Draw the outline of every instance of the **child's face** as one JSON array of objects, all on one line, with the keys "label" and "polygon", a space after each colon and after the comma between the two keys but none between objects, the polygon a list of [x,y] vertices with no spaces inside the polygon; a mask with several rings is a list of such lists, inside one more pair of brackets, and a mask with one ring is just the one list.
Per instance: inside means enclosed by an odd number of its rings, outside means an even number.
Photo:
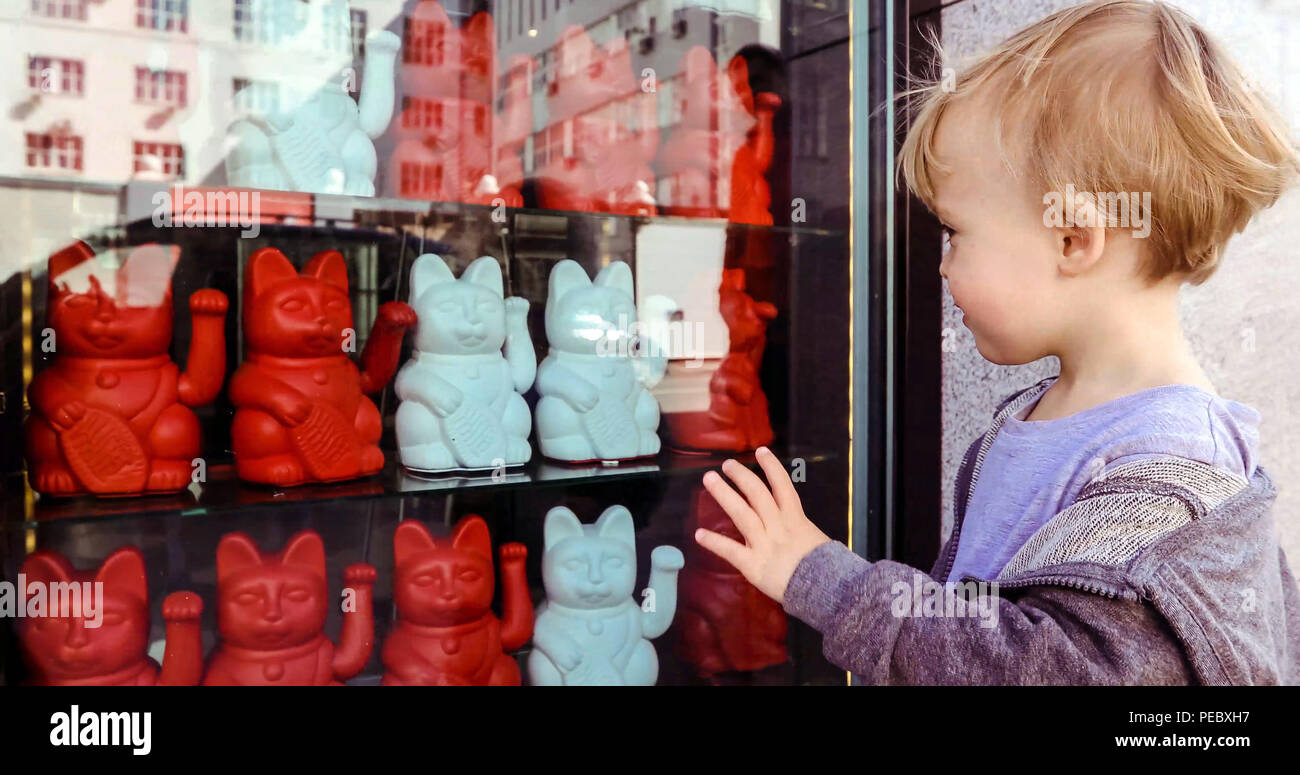
[{"label": "child's face", "polygon": [[1060,254],[1055,232],[1043,224],[1042,194],[1032,194],[1024,180],[1017,180],[1002,163],[990,114],[972,102],[955,103],[939,122],[935,149],[941,162],[951,170],[936,177],[936,212],[951,234],[940,269],[983,358],[1000,365],[1024,364],[1048,355],[1065,315],[1056,258]]}]

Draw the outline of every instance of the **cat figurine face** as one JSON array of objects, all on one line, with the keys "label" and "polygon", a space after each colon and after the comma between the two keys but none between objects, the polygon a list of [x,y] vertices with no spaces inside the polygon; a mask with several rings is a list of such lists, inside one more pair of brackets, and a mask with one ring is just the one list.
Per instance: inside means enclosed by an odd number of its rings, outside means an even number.
[{"label": "cat figurine face", "polygon": [[94,571],[77,571],[60,554],[42,550],[28,556],[20,570],[27,584],[38,583],[49,589],[51,584],[98,582],[103,584],[103,606],[100,627],[86,627],[87,619],[80,615],[24,618],[19,629],[23,654],[37,682],[43,684],[86,680],[109,675],[143,663],[146,659],[150,622],[147,586],[143,556],[136,547],[124,547],[114,552]]},{"label": "cat figurine face", "polygon": [[327,613],[326,569],[324,548],[320,536],[310,530],[293,535],[279,554],[263,554],[248,535],[234,532],[223,537],[217,549],[218,627],[223,643],[257,651],[281,649],[306,643],[322,633]]},{"label": "cat figurine face", "polygon": [[630,352],[630,348],[618,349],[619,342],[631,340],[631,325],[637,320],[632,272],[627,263],[615,261],[602,268],[593,283],[578,262],[566,259],[558,263],[551,272],[545,318],[547,338],[552,348],[580,354],[598,354]]},{"label": "cat figurine face", "polygon": [[594,525],[583,525],[572,511],[561,506],[548,512],[545,522],[545,548],[542,565],[543,580],[548,600],[574,609],[597,609],[613,607],[630,599],[633,595],[636,579],[635,527],[630,513],[624,506],[613,506],[605,510]]},{"label": "cat figurine face", "polygon": [[141,358],[166,354],[171,342],[173,309],[171,287],[172,272],[180,254],[178,246],[145,245],[135,248],[114,268],[104,256],[97,257],[85,243],[79,242],[52,255],[49,262],[49,280],[48,321],[56,336],[58,354],[79,357],[116,358]]},{"label": "cat figurine face", "polygon": [[400,522],[394,536],[395,567],[394,598],[401,620],[419,625],[442,627],[476,620],[489,612],[494,592],[494,570],[490,538],[486,523],[478,516],[469,516],[460,521],[449,541],[436,541],[422,524],[414,520]]},{"label": "cat figurine face", "polygon": [[244,327],[248,350],[262,354],[284,357],[319,357],[343,354],[343,335],[345,330],[355,330],[348,292],[347,268],[342,254],[337,251],[327,251],[314,256],[300,274],[278,250],[263,247],[249,259],[245,277]]},{"label": "cat figurine face", "polygon": [[411,303],[419,316],[414,347],[423,352],[451,355],[467,355],[500,352],[506,340],[506,320],[503,281],[500,266],[495,258],[484,256],[473,261],[458,280],[440,257],[433,254],[426,254],[418,258],[412,268],[412,290]]}]

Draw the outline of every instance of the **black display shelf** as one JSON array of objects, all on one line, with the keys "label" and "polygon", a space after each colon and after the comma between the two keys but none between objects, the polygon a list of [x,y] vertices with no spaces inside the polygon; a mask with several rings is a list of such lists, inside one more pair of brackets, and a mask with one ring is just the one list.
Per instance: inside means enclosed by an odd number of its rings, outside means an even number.
[{"label": "black display shelf", "polygon": [[[54,498],[31,493],[23,474],[13,473],[4,478],[4,525],[24,529],[51,522],[123,520],[142,517],[193,516],[215,516],[254,507],[309,506],[345,501],[389,500],[410,496],[451,494],[469,489],[534,490],[663,478],[674,479],[702,476],[709,469],[718,469],[728,456],[756,471],[759,467],[752,452],[733,454],[698,454],[664,450],[658,456],[614,464],[563,464],[540,458],[498,474],[434,475],[416,474],[396,463],[394,452],[387,452],[388,462],[380,473],[357,480],[279,489],[238,480],[231,462],[210,466],[208,480],[176,495],[111,498],[84,497]],[[787,466],[797,458],[810,465],[831,461],[838,456],[830,450],[772,448]]]}]

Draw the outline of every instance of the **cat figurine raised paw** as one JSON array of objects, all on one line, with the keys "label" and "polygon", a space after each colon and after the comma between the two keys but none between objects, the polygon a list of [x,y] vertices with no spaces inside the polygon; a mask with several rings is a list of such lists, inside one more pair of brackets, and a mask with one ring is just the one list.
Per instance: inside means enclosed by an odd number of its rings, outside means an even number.
[{"label": "cat figurine raised paw", "polygon": [[323,633],[330,601],[327,588],[325,552],[321,538],[315,531],[305,530],[293,535],[279,554],[263,554],[250,537],[240,532],[224,535],[217,548],[217,622],[221,643],[208,660],[203,685],[336,685],[359,674],[370,658],[374,639],[373,592],[376,570],[366,563],[356,563],[344,569],[344,581],[350,604],[344,608],[341,640],[337,647]]},{"label": "cat figurine raised paw", "polygon": [[43,345],[52,346],[55,356],[50,366],[36,375],[27,392],[32,411],[25,425],[25,449],[32,489],[50,496],[100,495],[113,496],[179,492],[191,483],[194,459],[200,455],[200,428],[192,408],[211,402],[219,394],[225,375],[225,319],[228,303],[224,293],[210,289],[197,290],[189,298],[192,335],[186,370],[182,373],[169,356],[173,330],[172,272],[181,252],[177,246],[146,245],[134,247],[117,267],[97,256],[87,244],[79,242],[50,256],[49,267],[48,329]]},{"label": "cat figurine raised paw", "polygon": [[201,598],[190,592],[174,592],[164,600],[162,612],[166,625],[166,652],[161,666],[147,654],[151,618],[143,554],[135,547],[122,547],[107,557],[96,571],[78,571],[56,551],[40,550],[28,556],[19,570],[22,582],[53,590],[55,585],[76,585],[76,589],[88,589],[90,584],[102,583],[102,599],[93,601],[98,611],[86,609],[84,594],[82,611],[46,611],[42,617],[24,617],[19,624],[20,649],[30,672],[29,685],[63,686],[196,685],[202,675]]},{"label": "cat figurine raised paw", "polygon": [[657,432],[660,416],[658,404],[640,380],[632,355],[636,345],[633,332],[637,319],[632,273],[627,263],[615,261],[602,268],[593,283],[579,263],[565,259],[552,269],[544,319],[550,350],[538,369],[537,386],[540,398],[536,407],[536,426],[540,450],[545,457],[568,462],[616,461],[656,455],[661,449]]},{"label": "cat figurine raised paw", "polygon": [[339,481],[373,474],[381,469],[385,459],[378,445],[382,432],[380,412],[367,395],[381,391],[396,371],[403,333],[417,322],[415,313],[405,302],[393,301],[381,305],[361,356],[361,370],[349,357],[356,339],[344,259],[338,251],[324,251],[314,256],[300,274],[278,249],[262,248],[250,255],[245,275],[243,315],[247,354],[231,381],[230,397],[236,408],[231,435],[238,477],[246,480],[283,487],[312,482]]},{"label": "cat figurine raised paw", "polygon": [[531,685],[654,685],[658,676],[658,657],[650,640],[663,634],[671,625],[676,608],[677,576],[685,562],[681,550],[671,546],[656,546],[651,555],[651,571],[644,604],[634,598],[636,578],[636,535],[631,513],[624,507],[616,505],[605,510],[594,525],[582,525],[572,511],[562,506],[551,509],[545,518],[542,575],[547,599],[538,606],[533,648],[527,661]]},{"label": "cat figurine raised paw", "polygon": [[478,515],[468,515],[458,522],[449,541],[435,541],[426,528],[414,519],[400,522],[394,534],[394,600],[398,619],[390,631],[383,649],[384,685],[521,685],[518,663],[507,652],[518,649],[530,639],[533,627],[533,612],[525,571],[526,547],[519,543],[505,544],[500,551],[504,591],[503,619],[498,619],[491,609],[495,581],[490,537],[486,523]]},{"label": "cat figurine raised paw", "polygon": [[504,298],[501,269],[495,258],[485,256],[473,261],[458,280],[439,256],[427,253],[416,260],[411,271],[411,303],[418,315],[413,356],[399,372],[395,387],[399,403],[395,425],[401,463],[411,470],[422,472],[494,469],[525,464],[533,453],[527,439],[532,424],[529,409],[521,394],[531,388],[537,368],[535,351],[527,329],[528,302],[521,298]]}]

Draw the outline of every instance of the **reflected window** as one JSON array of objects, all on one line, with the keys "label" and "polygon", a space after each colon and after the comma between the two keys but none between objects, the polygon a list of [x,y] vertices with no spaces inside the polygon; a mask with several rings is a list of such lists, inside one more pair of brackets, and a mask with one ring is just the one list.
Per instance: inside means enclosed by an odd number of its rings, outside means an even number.
[{"label": "reflected window", "polygon": [[244,78],[234,78],[233,83],[234,104],[236,111],[258,115],[274,115],[280,111],[280,85],[273,81],[255,80]]},{"label": "reflected window", "polygon": [[84,62],[77,60],[33,56],[29,57],[28,78],[29,87],[34,91],[53,94],[64,94],[76,96],[84,96]]},{"label": "reflected window", "polygon": [[81,137],[67,133],[26,133],[26,160],[28,168],[58,170],[79,172],[83,170],[83,141]]},{"label": "reflected window", "polygon": [[136,27],[163,31],[187,32],[188,0],[137,0]]},{"label": "reflected window", "polygon": [[367,15],[365,10],[350,10],[351,47],[354,59],[363,59],[365,50],[364,45],[367,34]]},{"label": "reflected window", "polygon": [[174,71],[152,70],[145,67],[136,67],[136,100],[144,103],[184,108],[187,104],[187,77],[185,73]]},{"label": "reflected window", "polygon": [[31,0],[30,8],[33,15],[55,18],[72,19],[84,21],[87,19],[87,12],[88,0]]},{"label": "reflected window", "polygon": [[139,176],[154,179],[178,179],[184,176],[184,155],[182,146],[177,144],[142,141],[134,141],[134,172]]}]

